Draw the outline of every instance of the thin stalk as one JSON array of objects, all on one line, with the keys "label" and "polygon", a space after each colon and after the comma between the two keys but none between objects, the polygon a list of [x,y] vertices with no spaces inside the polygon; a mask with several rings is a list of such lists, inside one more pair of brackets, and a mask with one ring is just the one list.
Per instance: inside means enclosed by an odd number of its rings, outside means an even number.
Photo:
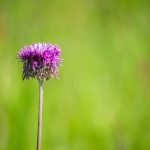
[{"label": "thin stalk", "polygon": [[38,122],[37,137],[37,150],[41,150],[41,143],[42,129],[42,112],[43,98],[43,89],[44,81],[43,80],[39,80],[39,98],[38,113]]}]

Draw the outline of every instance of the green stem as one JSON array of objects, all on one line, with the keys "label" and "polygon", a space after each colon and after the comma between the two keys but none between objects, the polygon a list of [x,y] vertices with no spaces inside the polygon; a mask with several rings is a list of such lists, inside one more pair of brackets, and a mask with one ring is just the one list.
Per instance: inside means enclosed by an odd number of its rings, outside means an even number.
[{"label": "green stem", "polygon": [[43,80],[39,80],[39,99],[38,114],[38,123],[37,138],[37,150],[41,150],[41,143],[42,129],[42,112],[43,98],[43,89],[44,81]]}]

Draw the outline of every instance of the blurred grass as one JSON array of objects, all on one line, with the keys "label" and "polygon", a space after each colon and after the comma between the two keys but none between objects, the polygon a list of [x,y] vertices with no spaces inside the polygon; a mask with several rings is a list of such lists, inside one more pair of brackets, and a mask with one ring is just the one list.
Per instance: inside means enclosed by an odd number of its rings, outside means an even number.
[{"label": "blurred grass", "polygon": [[149,18],[150,14],[150,2],[147,0],[133,0],[129,1],[125,0],[121,1],[115,0],[78,0],[74,1],[66,0],[45,0],[41,1],[31,0],[0,0],[0,81],[1,85],[0,96],[0,150],[33,150],[36,146],[36,142],[38,95],[38,82],[32,80],[26,81],[21,81],[21,74],[22,66],[16,61],[16,53],[23,45],[27,45],[33,42],[50,42],[59,44],[63,52],[63,66],[60,70],[60,80],[51,80],[46,83],[44,91],[43,126],[43,130],[42,149],[61,150],[150,150],[150,100],[150,52],[149,48],[150,30],[150,22]]}]

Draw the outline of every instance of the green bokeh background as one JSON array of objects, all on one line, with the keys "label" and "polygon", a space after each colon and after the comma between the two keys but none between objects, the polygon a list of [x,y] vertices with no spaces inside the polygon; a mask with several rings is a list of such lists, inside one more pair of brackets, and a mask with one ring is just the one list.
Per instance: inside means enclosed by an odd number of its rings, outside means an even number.
[{"label": "green bokeh background", "polygon": [[0,150],[36,150],[36,143],[38,96],[38,82],[34,80],[22,81],[21,76],[22,66],[16,59],[16,53],[22,46],[30,44],[33,42],[45,42],[58,43],[63,53],[63,67],[60,68],[60,80],[50,80],[45,83],[44,90],[43,121],[42,150],[150,150],[150,0],[140,0],[66,0],[0,0]]}]

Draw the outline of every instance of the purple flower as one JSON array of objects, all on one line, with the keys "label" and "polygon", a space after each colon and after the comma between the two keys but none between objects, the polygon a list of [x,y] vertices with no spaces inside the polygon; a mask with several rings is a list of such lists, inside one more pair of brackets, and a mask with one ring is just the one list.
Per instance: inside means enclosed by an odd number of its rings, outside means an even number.
[{"label": "purple flower", "polygon": [[23,72],[22,76],[23,80],[25,79],[34,78],[40,80],[47,80],[50,78],[57,78],[58,76],[58,69],[61,64],[62,59],[60,58],[61,54],[61,51],[57,45],[55,45],[48,43],[37,43],[27,46],[23,46],[25,47],[21,48],[17,55],[19,59],[23,64]]}]

